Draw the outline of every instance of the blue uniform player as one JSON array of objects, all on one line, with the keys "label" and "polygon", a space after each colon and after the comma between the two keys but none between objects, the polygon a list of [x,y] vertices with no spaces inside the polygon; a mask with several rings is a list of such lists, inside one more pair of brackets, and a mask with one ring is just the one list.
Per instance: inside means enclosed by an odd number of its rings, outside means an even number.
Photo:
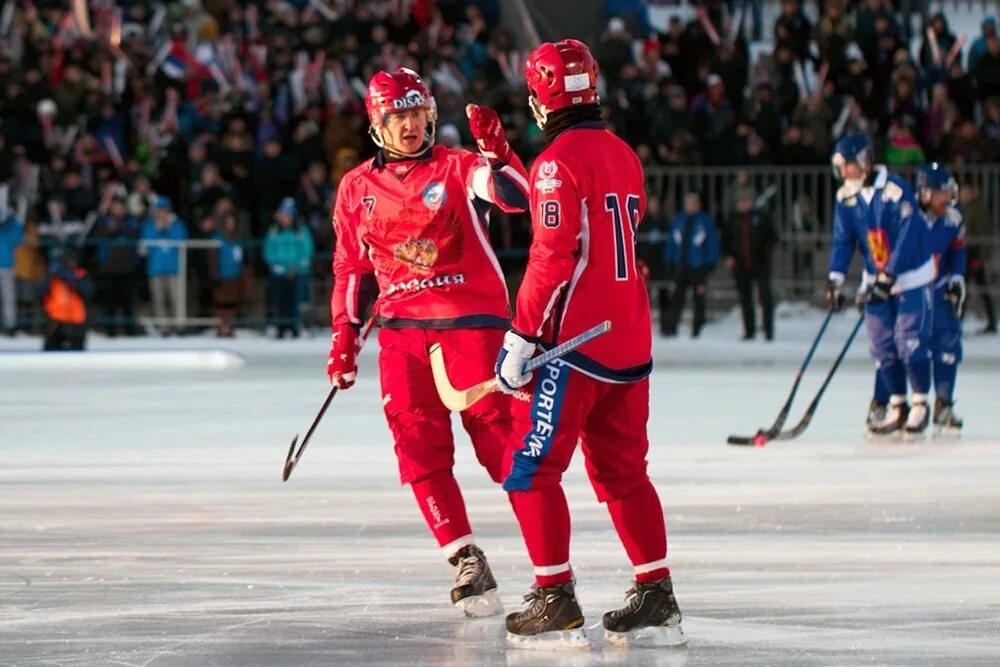
[{"label": "blue uniform player", "polygon": [[[871,430],[878,434],[889,434],[903,429],[912,434],[925,430],[929,420],[927,401],[931,371],[930,350],[932,284],[937,274],[931,253],[928,227],[917,213],[916,201],[910,187],[903,179],[888,173],[885,167],[874,165],[870,140],[865,135],[846,135],[837,142],[832,160],[835,174],[843,183],[836,193],[832,250],[826,293],[828,305],[837,312],[844,306],[843,289],[846,273],[857,249],[865,262],[859,301],[865,309],[871,354],[876,364],[877,381],[888,390],[889,400],[883,412],[874,403],[869,416]],[[912,390],[912,407],[907,404],[907,378]]]},{"label": "blue uniform player", "polygon": [[930,229],[931,249],[938,268],[937,279],[934,284],[933,321],[930,345],[932,356],[935,401],[933,421],[936,431],[947,429],[957,433],[962,427],[962,421],[953,410],[954,390],[958,366],[962,359],[962,341],[961,318],[964,307],[966,293],[964,276],[967,262],[966,232],[963,217],[956,205],[958,194],[957,183],[948,170],[937,163],[922,166],[917,175],[917,193],[921,211]]}]

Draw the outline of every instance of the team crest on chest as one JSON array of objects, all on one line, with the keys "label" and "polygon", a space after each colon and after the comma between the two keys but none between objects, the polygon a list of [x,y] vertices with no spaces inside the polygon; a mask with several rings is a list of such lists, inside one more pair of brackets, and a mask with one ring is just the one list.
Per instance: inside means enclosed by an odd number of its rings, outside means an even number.
[{"label": "team crest on chest", "polygon": [[411,236],[404,241],[395,245],[392,250],[394,258],[407,266],[416,273],[430,275],[438,257],[439,251],[437,245],[429,238],[415,238]]},{"label": "team crest on chest", "polygon": [[890,255],[888,240],[883,229],[869,229],[867,235],[867,239],[871,257],[874,264],[878,270],[882,270],[889,261]]},{"label": "team crest on chest", "polygon": [[422,193],[422,201],[426,208],[432,211],[436,211],[440,210],[446,201],[447,195],[445,187],[443,183],[434,181],[427,185]]}]

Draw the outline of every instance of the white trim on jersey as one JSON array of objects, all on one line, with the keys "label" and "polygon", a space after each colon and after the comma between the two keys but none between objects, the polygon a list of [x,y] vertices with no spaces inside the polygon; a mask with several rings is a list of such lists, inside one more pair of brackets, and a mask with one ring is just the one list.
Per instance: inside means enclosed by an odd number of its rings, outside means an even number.
[{"label": "white trim on jersey", "polygon": [[346,306],[347,314],[351,323],[357,324],[361,323],[357,313],[359,283],[357,275],[353,273],[349,275],[346,293]]},{"label": "white trim on jersey", "polygon": [[588,264],[590,240],[590,230],[588,210],[586,198],[581,201],[581,229],[579,237],[580,241],[580,257],[571,279],[560,323],[560,329],[569,310],[570,304],[577,285]]},{"label": "white trim on jersey", "polygon": [[473,200],[476,196],[474,191],[471,187],[467,187],[467,198],[466,202],[470,213],[472,225],[485,254],[486,254],[493,266],[500,281],[504,288],[505,299],[509,308],[509,297],[503,272],[500,266],[489,240],[486,236],[484,226],[479,222],[479,218],[474,207]]},{"label": "white trim on jersey", "polygon": [[554,290],[543,312],[540,325],[534,335],[537,336],[541,336],[542,332],[563,289],[566,285],[568,281],[562,281]]},{"label": "white trim on jersey", "polygon": [[472,182],[472,189],[476,197],[493,204],[493,200],[489,188],[489,184],[491,176],[491,170],[489,166],[482,165],[476,168],[473,173]]},{"label": "white trim on jersey", "polygon": [[528,182],[518,171],[509,165],[505,165],[499,170],[505,175],[517,184],[522,190],[526,197],[530,190]]},{"label": "white trim on jersey", "polygon": [[553,576],[571,570],[570,564],[568,561],[562,564],[547,566],[533,566],[534,574],[538,576]]},{"label": "white trim on jersey", "polygon": [[667,558],[657,560],[634,566],[634,573],[638,575],[658,569],[665,568],[667,567]]},{"label": "white trim on jersey", "polygon": [[[917,268],[902,273],[896,277],[891,290],[891,294],[898,294],[909,290],[919,288],[931,284],[935,281],[937,270],[934,260],[930,258],[924,264]],[[862,289],[866,288],[874,283],[876,277],[865,270],[862,277]]]}]

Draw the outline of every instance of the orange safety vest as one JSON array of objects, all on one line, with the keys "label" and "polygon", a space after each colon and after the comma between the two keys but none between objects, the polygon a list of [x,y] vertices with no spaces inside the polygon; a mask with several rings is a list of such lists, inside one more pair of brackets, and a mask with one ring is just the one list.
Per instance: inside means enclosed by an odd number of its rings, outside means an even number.
[{"label": "orange safety vest", "polygon": [[[86,320],[86,308],[82,297],[64,281],[57,277],[53,277],[50,282],[50,286],[43,298],[43,307],[47,315],[51,320],[65,324],[83,324]],[[76,276],[81,279],[86,273],[81,269],[76,269]]]}]

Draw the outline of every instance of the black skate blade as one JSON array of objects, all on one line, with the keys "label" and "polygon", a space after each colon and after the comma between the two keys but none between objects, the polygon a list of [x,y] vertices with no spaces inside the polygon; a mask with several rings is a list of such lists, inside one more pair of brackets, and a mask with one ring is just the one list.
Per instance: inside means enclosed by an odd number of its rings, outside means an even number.
[{"label": "black skate blade", "polygon": [[295,466],[296,460],[293,456],[298,440],[298,434],[296,434],[292,441],[287,454],[282,476],[282,482],[287,481],[291,473]]},{"label": "black skate blade", "polygon": [[762,447],[773,438],[772,434],[761,429],[753,436],[730,435],[727,439],[727,444],[738,446],[751,446]]}]

